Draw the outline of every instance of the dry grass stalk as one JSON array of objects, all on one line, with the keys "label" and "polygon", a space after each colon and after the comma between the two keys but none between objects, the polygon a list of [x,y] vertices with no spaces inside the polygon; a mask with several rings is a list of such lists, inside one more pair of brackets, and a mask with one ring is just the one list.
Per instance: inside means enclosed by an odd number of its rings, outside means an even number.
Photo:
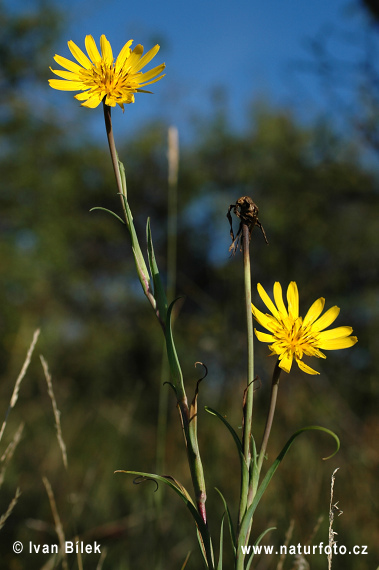
[{"label": "dry grass stalk", "polygon": [[16,493],[14,497],[9,505],[7,510],[0,518],[0,530],[1,530],[5,523],[7,519],[11,514],[21,494],[20,488],[17,488]]},{"label": "dry grass stalk", "polygon": [[[77,552],[77,558],[78,570],[83,570],[83,566],[82,557],[80,552],[81,551]],[[75,536],[75,543],[78,543],[79,541],[79,536]]]},{"label": "dry grass stalk", "polygon": [[60,412],[57,406],[55,396],[53,391],[51,375],[50,375],[47,362],[41,354],[40,358],[44,372],[48,388],[48,393],[51,399],[55,421],[55,424],[58,442],[61,450],[63,461],[66,471],[68,467],[67,457],[66,446],[63,439],[60,420]]},{"label": "dry grass stalk", "polygon": [[60,550],[62,554],[62,567],[64,570],[68,570],[67,557],[65,550],[65,537],[63,529],[60,518],[58,512],[53,492],[50,484],[47,478],[43,477],[42,479],[46,489],[52,512],[54,520],[55,528],[58,538],[60,546]]},{"label": "dry grass stalk", "polygon": [[25,361],[23,365],[20,373],[16,381],[10,403],[9,407],[7,411],[6,416],[1,428],[0,433],[0,441],[1,441],[5,428],[10,411],[15,405],[17,401],[20,387],[22,381],[25,375],[30,363],[32,355],[40,333],[40,329],[37,329],[34,333],[33,338],[26,357]]},{"label": "dry grass stalk", "polygon": [[333,504],[333,499],[335,479],[336,474],[339,469],[340,468],[336,468],[333,473],[331,479],[330,499],[329,514],[329,543],[328,566],[328,570],[331,570],[332,566],[333,545],[337,543],[334,539],[334,536],[337,535],[337,532],[333,531],[333,525],[335,513],[336,511],[340,516],[343,512],[337,507],[338,503]]},{"label": "dry grass stalk", "polygon": [[107,548],[103,546],[100,558],[97,565],[96,570],[102,570],[103,564],[105,559],[107,555]]},{"label": "dry grass stalk", "polygon": [[[294,519],[291,519],[289,527],[286,533],[285,538],[284,544],[287,548],[283,550],[288,550],[287,549],[290,541],[292,537],[294,528],[294,523],[295,525]],[[285,551],[283,551],[280,557],[279,561],[277,565],[277,569],[275,570],[282,570],[286,556]]]},{"label": "dry grass stalk", "polygon": [[21,423],[19,426],[12,439],[2,456],[0,462],[3,464],[0,473],[0,488],[2,485],[4,480],[6,468],[8,464],[12,458],[15,450],[21,438],[24,426],[24,423]]}]

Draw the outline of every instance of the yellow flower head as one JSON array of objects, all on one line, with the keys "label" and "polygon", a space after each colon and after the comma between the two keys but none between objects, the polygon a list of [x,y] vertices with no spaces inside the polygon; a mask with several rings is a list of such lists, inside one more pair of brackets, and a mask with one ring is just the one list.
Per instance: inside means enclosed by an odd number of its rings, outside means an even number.
[{"label": "yellow flower head", "polygon": [[258,293],[266,306],[270,311],[272,315],[261,313],[252,303],[252,313],[257,322],[268,330],[270,334],[264,333],[255,329],[255,333],[258,339],[263,342],[272,343],[270,347],[272,354],[278,355],[280,367],[286,372],[290,372],[294,357],[300,369],[309,374],[320,374],[302,362],[303,355],[327,358],[319,349],[329,350],[344,349],[352,346],[359,340],[354,336],[350,336],[353,330],[351,327],[343,326],[325,331],[324,329],[333,323],[341,310],[336,305],[320,316],[324,308],[325,299],[321,298],[315,301],[308,311],[304,319],[299,316],[299,296],[296,282],[290,282],[287,291],[288,310],[283,301],[282,288],[279,282],[275,282],[273,290],[275,304],[270,298],[261,285],[258,283]]},{"label": "yellow flower head", "polygon": [[143,46],[139,44],[132,50],[130,46],[134,40],[129,40],[122,49],[115,62],[111,46],[104,34],[100,37],[101,56],[92,35],[86,35],[85,44],[89,59],[73,41],[68,41],[68,46],[73,56],[80,65],[56,54],[54,60],[66,70],[54,70],[50,68],[52,72],[63,79],[49,79],[49,85],[55,89],[69,91],[84,91],[74,96],[86,107],[95,108],[104,100],[106,105],[113,107],[117,104],[124,110],[123,104],[134,103],[136,92],[152,93],[142,88],[161,79],[164,75],[158,75],[166,68],[164,63],[147,72],[142,73],[141,69],[150,62],[160,49],[158,44],[143,56]]}]

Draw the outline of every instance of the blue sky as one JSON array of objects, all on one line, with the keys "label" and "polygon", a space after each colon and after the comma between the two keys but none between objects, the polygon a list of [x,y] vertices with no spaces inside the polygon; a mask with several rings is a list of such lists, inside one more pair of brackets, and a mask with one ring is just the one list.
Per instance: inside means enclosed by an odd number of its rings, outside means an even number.
[{"label": "blue sky", "polygon": [[[230,116],[236,127],[242,127],[248,105],[254,98],[261,97],[274,104],[290,104],[304,119],[323,109],[325,102],[322,88],[317,80],[310,75],[293,72],[293,63],[306,58],[305,43],[323,30],[337,29],[361,30],[362,16],[357,8],[359,0],[319,0],[312,2],[301,0],[223,0],[172,0],[129,2],[118,0],[66,0],[68,19],[66,39],[71,39],[83,49],[85,34],[93,35],[97,43],[102,32],[108,37],[116,56],[127,40],[133,38],[135,43],[142,43],[146,50],[160,42],[161,50],[154,60],[154,65],[166,61],[166,78],[152,86],[155,96],[141,94],[136,99],[136,103],[126,107],[128,125],[133,129],[145,119],[163,116],[169,122],[177,125],[182,132],[189,132],[192,112],[211,113],[211,93],[220,88],[226,90]],[[347,57],[348,45],[337,42],[334,48],[338,56]],[[56,53],[72,58],[64,41],[56,45]],[[67,93],[55,92],[52,105],[61,106],[60,97],[67,97]]]}]

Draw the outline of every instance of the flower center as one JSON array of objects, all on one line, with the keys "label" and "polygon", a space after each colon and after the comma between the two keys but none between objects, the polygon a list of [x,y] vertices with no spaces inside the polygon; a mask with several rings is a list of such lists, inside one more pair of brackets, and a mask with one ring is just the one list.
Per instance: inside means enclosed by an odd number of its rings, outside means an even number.
[{"label": "flower center", "polygon": [[276,335],[279,341],[285,349],[298,356],[301,357],[303,353],[309,353],[316,342],[316,337],[312,332],[310,327],[303,327],[303,322],[301,317],[294,319],[288,317],[280,322]]}]

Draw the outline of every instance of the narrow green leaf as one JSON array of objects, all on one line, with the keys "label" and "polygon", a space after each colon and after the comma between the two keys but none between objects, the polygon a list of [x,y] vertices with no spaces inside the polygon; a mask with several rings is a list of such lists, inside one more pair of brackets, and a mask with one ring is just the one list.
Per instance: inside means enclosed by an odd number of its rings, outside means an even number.
[{"label": "narrow green leaf", "polygon": [[222,517],[221,523],[220,534],[219,556],[219,562],[218,560],[217,570],[222,570],[223,568],[223,532],[224,518],[226,513],[224,513]]},{"label": "narrow green leaf", "polygon": [[163,483],[168,486],[172,489],[179,495],[186,505],[192,516],[196,524],[200,530],[204,528],[204,524],[202,519],[197,510],[189,494],[182,485],[178,486],[173,478],[150,473],[136,471],[122,470],[118,470],[114,473],[122,473],[149,478],[155,481]]},{"label": "narrow green leaf", "polygon": [[235,555],[236,553],[236,539],[233,524],[232,519],[229,508],[227,504],[226,500],[221,492],[218,488],[215,488],[216,492],[217,491],[221,498],[223,502],[228,521],[231,540],[234,553]]},{"label": "narrow green leaf", "polygon": [[197,537],[201,553],[202,553],[203,559],[207,568],[209,568],[208,559],[207,561],[206,551],[203,538],[197,526],[196,530],[197,534]]},{"label": "narrow green leaf", "polygon": [[185,393],[183,381],[183,377],[175,346],[173,338],[171,323],[171,316],[172,310],[174,305],[178,299],[177,297],[170,305],[167,311],[166,330],[165,328],[166,343],[168,358],[171,374],[178,398],[182,398]]},{"label": "narrow green leaf", "polygon": [[101,210],[111,214],[119,221],[124,225],[125,225],[125,222],[114,212],[108,209],[101,207],[94,207],[90,209],[90,213],[91,212],[95,210]]},{"label": "narrow green leaf", "polygon": [[202,519],[189,494],[183,486],[173,478],[169,476],[160,476],[156,474],[136,471],[117,470],[115,473],[123,473],[143,477],[166,484],[178,494],[185,503],[193,518],[196,525],[197,534],[201,550],[208,569],[214,570],[213,559],[213,554],[212,545],[208,529]]},{"label": "narrow green leaf", "polygon": [[157,306],[162,321],[164,324],[166,320],[167,308],[167,300],[162,281],[160,275],[158,267],[156,261],[153,244],[150,223],[150,218],[148,218],[147,223],[146,229],[147,239],[148,253],[148,257],[150,272],[153,280],[154,290],[154,296],[156,300]]},{"label": "narrow green leaf", "polygon": [[213,409],[205,405],[205,410],[212,415],[218,417],[227,428],[231,434],[236,444],[241,466],[242,476],[248,477],[248,472],[244,456],[243,451],[242,445],[237,433],[234,429],[229,423],[220,413]]},{"label": "narrow green leaf", "polygon": [[133,217],[128,203],[125,195],[121,194],[123,200],[127,225],[128,228],[132,246],[132,249],[139,278],[143,289],[146,295],[151,294],[151,289],[149,273],[139,244],[133,221]]},{"label": "narrow green leaf", "polygon": [[222,421],[227,428],[231,434],[236,444],[239,455],[242,454],[243,457],[243,451],[241,442],[238,436],[238,435],[234,429],[229,423],[220,413],[213,409],[205,405],[205,409],[208,413],[217,417]]},{"label": "narrow green leaf", "polygon": [[[274,530],[277,528],[275,527],[271,527],[267,529],[260,534],[255,543],[254,546],[257,547],[265,535],[272,530]],[[255,553],[253,548],[253,551],[249,559],[245,570],[249,570]]]},{"label": "narrow green leaf", "polygon": [[118,166],[122,185],[123,195],[127,200],[127,187],[126,182],[125,169],[123,164],[119,159],[117,154]]},{"label": "narrow green leaf", "polygon": [[324,432],[328,434],[335,439],[337,446],[335,452],[323,460],[329,459],[335,455],[338,451],[340,446],[340,442],[338,437],[335,433],[328,429],[320,426],[307,426],[295,432],[289,439],[268,471],[257,491],[252,503],[246,512],[242,522],[239,536],[238,549],[245,543],[247,534],[251,520],[260,500],[262,497],[268,485],[276,471],[295,439],[302,433],[306,431],[316,430]]}]

